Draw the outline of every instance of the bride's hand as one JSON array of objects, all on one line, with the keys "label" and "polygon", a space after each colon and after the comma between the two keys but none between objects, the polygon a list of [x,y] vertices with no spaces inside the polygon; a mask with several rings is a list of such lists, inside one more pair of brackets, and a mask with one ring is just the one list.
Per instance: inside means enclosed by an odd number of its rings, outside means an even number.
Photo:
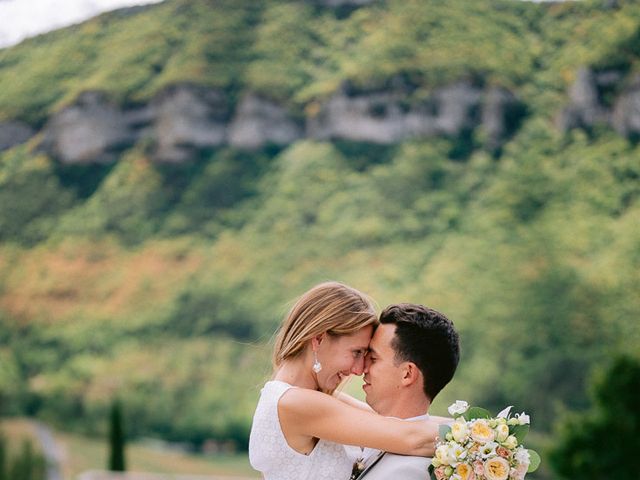
[{"label": "bride's hand", "polygon": [[420,441],[413,455],[428,457],[434,457],[436,445],[438,439],[439,427],[440,423],[431,419],[423,420],[415,423],[420,426]]}]

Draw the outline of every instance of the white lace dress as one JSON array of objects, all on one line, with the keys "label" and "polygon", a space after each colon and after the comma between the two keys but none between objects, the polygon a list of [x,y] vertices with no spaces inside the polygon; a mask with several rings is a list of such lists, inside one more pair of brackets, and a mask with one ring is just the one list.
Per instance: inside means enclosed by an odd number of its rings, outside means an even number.
[{"label": "white lace dress", "polygon": [[287,443],[280,426],[277,407],[280,397],[290,388],[297,388],[284,382],[278,381],[269,381],[264,386],[254,415],[249,444],[249,457],[252,467],[263,474],[264,480],[348,480],[351,473],[353,462],[342,445],[327,441],[319,440],[312,452],[307,456],[292,449]]}]

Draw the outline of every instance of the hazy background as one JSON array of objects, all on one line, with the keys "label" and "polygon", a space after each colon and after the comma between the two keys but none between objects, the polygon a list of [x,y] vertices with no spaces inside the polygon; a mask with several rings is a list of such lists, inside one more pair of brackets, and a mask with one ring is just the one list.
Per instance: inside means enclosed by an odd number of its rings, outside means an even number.
[{"label": "hazy background", "polygon": [[[447,313],[461,333],[463,357],[456,378],[436,400],[432,413],[445,414],[447,404],[460,397],[496,412],[508,404],[532,414],[531,446],[543,452],[543,466],[535,478],[556,478],[550,459],[565,439],[567,418],[585,411],[596,419],[604,402],[589,392],[611,377],[606,370],[620,354],[637,360],[640,342],[639,113],[640,6],[631,0],[543,3],[514,1],[173,0],[118,10],[82,22],[99,11],[141,2],[18,2],[0,0],[0,43],[9,46],[25,36],[69,23],[74,24],[0,50],[0,413],[9,440],[31,435],[40,444],[32,419],[48,424],[64,454],[58,459],[66,479],[84,470],[104,468],[108,411],[114,399],[121,399],[134,469],[164,472],[247,474],[246,448],[252,413],[262,384],[270,373],[270,340],[292,300],[320,280],[341,280],[372,295],[380,306],[402,301],[423,303]],[[638,435],[616,435],[632,448]],[[616,392],[633,391],[621,375]],[[167,452],[183,455],[167,463]]]}]

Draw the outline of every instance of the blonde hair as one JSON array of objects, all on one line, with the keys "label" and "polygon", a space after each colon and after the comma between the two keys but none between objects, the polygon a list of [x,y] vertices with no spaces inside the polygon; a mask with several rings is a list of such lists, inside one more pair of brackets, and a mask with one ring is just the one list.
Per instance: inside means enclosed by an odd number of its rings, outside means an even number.
[{"label": "blonde hair", "polygon": [[372,300],[360,291],[338,282],[326,282],[315,286],[301,296],[293,306],[287,315],[277,334],[272,359],[274,368],[278,368],[284,360],[298,356],[303,352],[307,342],[317,335],[324,333],[331,335],[348,335],[356,332],[365,326],[377,324],[377,317]]}]

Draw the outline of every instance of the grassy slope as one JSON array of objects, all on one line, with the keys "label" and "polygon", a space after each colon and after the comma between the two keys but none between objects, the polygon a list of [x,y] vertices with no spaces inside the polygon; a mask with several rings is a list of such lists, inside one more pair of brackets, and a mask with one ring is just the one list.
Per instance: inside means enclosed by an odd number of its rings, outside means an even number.
[{"label": "grassy slope", "polygon": [[[159,446],[154,446],[149,442],[128,443],[126,450],[127,470],[171,474],[204,475],[225,475],[249,477],[258,477],[249,465],[247,455],[227,456],[196,456]],[[62,432],[54,432],[54,438],[61,452],[62,463],[61,470],[64,478],[73,479],[83,472],[90,470],[103,470],[107,462],[107,443],[98,439]],[[0,429],[6,436],[11,452],[18,449],[23,439],[29,439],[39,452],[39,445],[37,437],[30,422],[19,418],[7,418],[0,420]]]}]

